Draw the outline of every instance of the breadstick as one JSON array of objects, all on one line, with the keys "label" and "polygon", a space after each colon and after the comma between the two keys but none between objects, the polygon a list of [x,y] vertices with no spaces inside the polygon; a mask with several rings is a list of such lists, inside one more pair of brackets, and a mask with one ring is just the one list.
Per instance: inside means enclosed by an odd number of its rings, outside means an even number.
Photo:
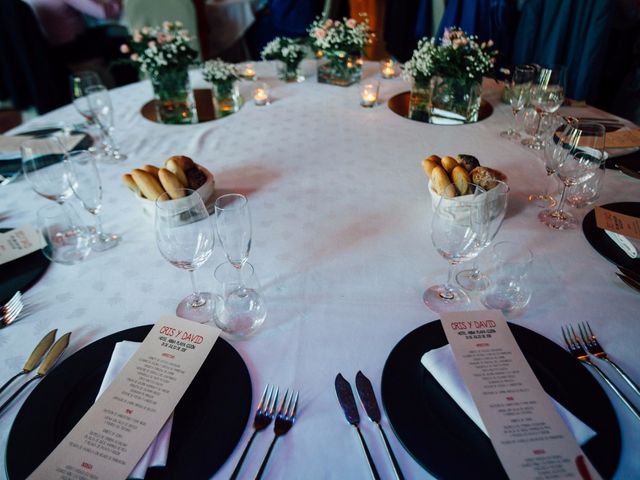
[{"label": "breadstick", "polygon": [[158,180],[153,174],[141,169],[134,169],[131,174],[136,184],[144,196],[148,199],[154,201],[165,192]]}]

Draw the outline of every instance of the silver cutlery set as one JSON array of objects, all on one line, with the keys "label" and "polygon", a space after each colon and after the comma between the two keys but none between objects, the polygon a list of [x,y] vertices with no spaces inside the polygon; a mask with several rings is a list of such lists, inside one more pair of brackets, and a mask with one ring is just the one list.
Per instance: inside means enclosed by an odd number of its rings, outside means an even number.
[{"label": "silver cutlery set", "polygon": [[28,358],[23,367],[22,370],[5,382],[0,388],[0,395],[18,378],[23,375],[28,375],[40,364],[36,374],[21,385],[0,407],[0,415],[10,405],[12,401],[20,395],[32,382],[42,379],[52,368],[68,346],[71,332],[66,333],[56,341],[57,328],[48,333],[42,338]]},{"label": "silver cutlery set", "polygon": [[595,371],[638,419],[640,419],[640,409],[634,405],[630,399],[618,388],[612,380],[598,365],[597,359],[608,364],[609,364],[628,385],[638,397],[640,400],[640,389],[630,378],[608,355],[599,343],[588,322],[584,322],[578,325],[578,334],[572,325],[562,327],[562,336],[568,350],[575,358]]},{"label": "silver cutlery set", "polygon": [[[369,466],[371,477],[375,480],[381,479],[365,440],[359,427],[360,419],[358,409],[350,383],[340,374],[340,373],[336,376],[335,383],[335,387],[337,396],[346,418],[349,423],[355,428]],[[403,475],[380,422],[381,418],[381,414],[372,385],[368,378],[360,371],[356,374],[356,387],[361,401],[365,410],[371,421],[375,423],[381,436],[387,454],[392,462],[395,478],[399,480],[405,480]]]},{"label": "silver cutlery set", "polygon": [[0,310],[0,329],[1,329],[15,322],[23,311],[24,305],[21,292],[18,290]]},{"label": "silver cutlery set", "polygon": [[264,458],[255,479],[258,480],[263,476],[275,444],[279,438],[287,433],[295,423],[299,396],[299,392],[294,390],[287,390],[278,410],[275,410],[278,398],[278,394],[279,390],[277,386],[268,384],[263,392],[262,396],[257,408],[253,424],[254,431],[247,444],[229,480],[237,479],[244,461],[251,445],[257,433],[267,428],[275,416],[274,427],[274,437]]}]

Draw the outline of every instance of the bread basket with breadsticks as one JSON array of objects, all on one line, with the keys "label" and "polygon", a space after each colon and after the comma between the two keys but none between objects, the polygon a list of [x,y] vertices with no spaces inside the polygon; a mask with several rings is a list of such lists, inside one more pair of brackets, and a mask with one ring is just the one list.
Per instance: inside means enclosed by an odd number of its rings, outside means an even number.
[{"label": "bread basket with breadsticks", "polygon": [[432,207],[434,211],[443,195],[453,201],[457,198],[461,198],[471,193],[471,185],[477,185],[489,192],[500,182],[507,183],[507,178],[505,174],[497,170],[488,167],[482,166],[476,157],[466,154],[459,154],[455,157],[431,155],[422,161],[422,166],[429,179],[429,190],[432,200]]},{"label": "bread basket with breadsticks", "polygon": [[149,164],[143,166],[123,175],[122,179],[124,184],[135,193],[142,207],[143,212],[153,219],[155,214],[155,200],[166,191],[172,199],[177,199],[184,195],[183,189],[189,189],[194,190],[200,195],[208,210],[212,209],[215,199],[215,182],[213,174],[203,166],[195,163],[190,157],[179,155],[168,158],[165,162],[163,167],[159,167]]}]

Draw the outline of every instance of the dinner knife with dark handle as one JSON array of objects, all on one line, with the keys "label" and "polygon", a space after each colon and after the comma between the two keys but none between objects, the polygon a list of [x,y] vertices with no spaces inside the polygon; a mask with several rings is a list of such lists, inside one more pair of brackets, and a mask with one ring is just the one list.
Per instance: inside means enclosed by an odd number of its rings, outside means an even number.
[{"label": "dinner knife with dark handle", "polygon": [[356,386],[359,396],[367,414],[371,420],[376,424],[383,440],[386,451],[392,462],[395,475],[398,480],[405,480],[396,458],[392,450],[387,437],[381,424],[381,414],[371,381],[359,370],[356,376]]},{"label": "dinner knife with dark handle", "polygon": [[57,329],[54,329],[44,336],[37,345],[25,363],[21,371],[7,381],[0,389],[1,394],[15,379],[32,371],[38,364],[42,358],[52,345],[55,339],[57,333]]},{"label": "dinner knife with dark handle", "polygon": [[360,419],[357,407],[351,386],[347,380],[339,373],[336,377],[335,382],[335,387],[337,396],[346,418],[349,423],[354,426],[357,432],[366,457],[368,462],[371,474],[374,480],[381,480],[364,438],[358,426]]},{"label": "dinner knife with dark handle", "polygon": [[2,413],[11,402],[31,383],[44,377],[55,364],[68,346],[71,333],[70,331],[57,340],[51,348],[51,349],[47,354],[37,371],[36,375],[23,384],[11,397],[0,406],[0,413]]}]

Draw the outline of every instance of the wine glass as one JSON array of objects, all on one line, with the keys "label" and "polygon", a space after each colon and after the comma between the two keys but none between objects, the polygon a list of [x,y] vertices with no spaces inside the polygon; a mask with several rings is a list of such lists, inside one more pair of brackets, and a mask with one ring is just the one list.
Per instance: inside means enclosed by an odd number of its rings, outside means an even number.
[{"label": "wine glass", "polygon": [[456,265],[464,261],[474,259],[485,246],[484,240],[488,227],[487,200],[484,189],[474,185],[470,185],[474,193],[461,197],[448,198],[443,195],[433,215],[431,227],[431,239],[439,254],[449,262],[449,270],[447,283],[430,287],[423,293],[423,300],[427,307],[436,312],[456,311],[467,306],[470,302],[469,297],[462,289],[453,285],[453,270]]},{"label": "wine glass", "polygon": [[[532,65],[516,65],[510,84],[509,96],[508,96],[514,119],[514,123],[519,111],[523,109],[529,97],[532,82],[534,78],[536,70]],[[512,127],[507,130],[500,133],[501,137],[509,139],[519,139],[520,135],[517,130]]]},{"label": "wine glass", "polygon": [[252,229],[250,213],[246,197],[240,194],[233,193],[220,196],[215,203],[215,212],[216,216],[218,237],[227,257],[228,261],[239,271],[248,259],[251,246]]},{"label": "wine glass", "polygon": [[210,293],[200,292],[196,285],[194,271],[205,264],[213,252],[215,240],[214,234],[208,212],[200,196],[195,190],[183,189],[170,192],[175,196],[182,195],[181,198],[172,199],[166,191],[156,199],[155,229],[156,243],[163,257],[178,268],[186,270],[190,273],[193,293],[182,300],[177,307],[176,314],[181,317],[203,323],[213,320],[215,309],[215,300]]},{"label": "wine glass", "polygon": [[65,161],[71,185],[74,193],[81,202],[84,208],[95,217],[96,225],[95,230],[95,234],[93,238],[92,249],[99,252],[107,250],[116,246],[120,242],[120,237],[115,234],[108,234],[103,232],[102,223],[100,215],[102,207],[102,185],[99,173],[94,156],[90,151],[83,150],[69,152]]},{"label": "wine glass", "polygon": [[93,85],[86,88],[86,94],[93,119],[100,127],[104,135],[105,151],[112,157],[114,161],[123,161],[127,159],[127,156],[121,152],[112,136],[114,129],[113,108],[108,90],[102,85]]},{"label": "wine glass", "polygon": [[551,68],[540,67],[537,84],[531,88],[531,102],[536,111],[539,115],[537,128],[533,138],[528,138],[522,141],[522,144],[532,149],[539,150],[544,146],[540,134],[540,123],[545,116],[551,113],[555,113],[564,102],[564,96],[563,79],[564,69],[559,66]]},{"label": "wine glass", "polygon": [[71,74],[70,78],[71,94],[73,104],[78,112],[86,119],[89,124],[94,123],[92,112],[87,95],[87,89],[92,86],[101,86],[102,82],[97,73],[93,71],[82,71]]},{"label": "wine glass", "polygon": [[21,144],[22,169],[29,183],[35,192],[46,198],[61,204],[73,194],[72,186],[69,180],[68,172],[63,164],[67,152],[63,143],[58,135],[50,135],[27,140]]},{"label": "wine glass", "polygon": [[540,221],[551,228],[558,229],[572,229],[578,227],[578,222],[573,215],[563,210],[567,192],[567,188],[576,185],[593,177],[604,161],[605,129],[601,124],[593,123],[578,120],[571,122],[558,140],[558,144],[562,150],[556,172],[557,175],[564,184],[560,201],[556,209],[547,209],[540,212],[539,217]]},{"label": "wine glass", "polygon": [[[487,228],[483,237],[478,237],[477,241],[482,242],[485,248],[489,246],[497,234],[501,226],[507,210],[508,202],[509,186],[502,181],[498,181],[496,186],[489,190],[485,193],[486,197],[488,220]],[[464,289],[468,291],[480,291],[485,290],[488,286],[488,278],[479,269],[477,263],[477,259],[475,259],[471,269],[461,270],[456,276],[457,283]]]}]

